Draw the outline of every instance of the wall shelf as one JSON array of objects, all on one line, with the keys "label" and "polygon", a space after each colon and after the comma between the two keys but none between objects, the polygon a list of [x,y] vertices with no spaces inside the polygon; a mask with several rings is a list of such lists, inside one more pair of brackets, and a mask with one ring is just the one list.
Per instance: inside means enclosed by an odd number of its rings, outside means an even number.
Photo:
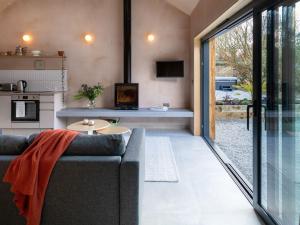
[{"label": "wall shelf", "polygon": [[142,108],[138,110],[119,110],[104,108],[89,109],[87,108],[68,108],[60,110],[56,113],[56,117],[61,118],[96,118],[100,117],[117,118],[193,118],[194,114],[192,110],[188,109],[177,109],[173,108],[165,112],[153,111],[147,108]]},{"label": "wall shelf", "polygon": [[[57,55],[43,55],[39,56],[27,55],[23,56],[13,55],[12,56],[0,55],[0,58],[15,59],[17,58],[18,59],[34,58],[39,59],[55,58],[59,58],[61,59],[62,57]],[[67,57],[65,56],[63,57],[65,58]]]},{"label": "wall shelf", "polygon": [[65,66],[65,70],[67,67],[67,57],[61,57],[57,55],[48,55],[34,56],[30,55],[24,56],[19,56],[13,55],[15,56],[0,56],[0,70],[39,70],[35,67],[35,63],[38,61],[43,61],[44,63],[44,68],[41,69],[44,70],[61,70],[62,68],[62,62],[64,62]]}]

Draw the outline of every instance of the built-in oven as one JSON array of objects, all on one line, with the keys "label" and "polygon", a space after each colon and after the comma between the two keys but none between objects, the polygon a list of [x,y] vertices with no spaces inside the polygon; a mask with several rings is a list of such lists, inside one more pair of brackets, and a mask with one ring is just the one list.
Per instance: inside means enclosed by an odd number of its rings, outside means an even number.
[{"label": "built-in oven", "polygon": [[27,95],[20,94],[16,95],[12,95],[11,98],[11,121],[14,122],[39,122],[40,106],[40,100],[39,95]]}]

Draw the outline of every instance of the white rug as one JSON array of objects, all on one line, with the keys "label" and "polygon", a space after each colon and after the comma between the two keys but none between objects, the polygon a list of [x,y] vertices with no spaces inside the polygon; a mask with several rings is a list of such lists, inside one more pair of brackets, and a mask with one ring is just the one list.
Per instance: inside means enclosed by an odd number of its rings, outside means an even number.
[{"label": "white rug", "polygon": [[179,182],[179,176],[175,158],[171,143],[169,137],[146,137],[145,165],[145,182]]}]

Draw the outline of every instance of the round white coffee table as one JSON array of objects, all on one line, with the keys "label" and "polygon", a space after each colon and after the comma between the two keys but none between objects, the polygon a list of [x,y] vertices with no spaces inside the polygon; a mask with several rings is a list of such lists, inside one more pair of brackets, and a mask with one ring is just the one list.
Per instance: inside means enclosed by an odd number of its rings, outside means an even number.
[{"label": "round white coffee table", "polygon": [[107,128],[111,126],[110,123],[104,120],[92,120],[95,122],[93,126],[87,125],[85,125],[84,126],[83,121],[76,122],[72,124],[71,124],[66,128],[69,130],[71,130],[81,132],[87,132],[89,136],[90,135],[93,135],[94,131],[95,131]]},{"label": "round white coffee table", "polygon": [[130,129],[126,127],[116,126],[112,126],[99,130],[95,131],[99,134],[106,135],[115,135],[113,134],[119,135],[124,134],[130,132]]}]

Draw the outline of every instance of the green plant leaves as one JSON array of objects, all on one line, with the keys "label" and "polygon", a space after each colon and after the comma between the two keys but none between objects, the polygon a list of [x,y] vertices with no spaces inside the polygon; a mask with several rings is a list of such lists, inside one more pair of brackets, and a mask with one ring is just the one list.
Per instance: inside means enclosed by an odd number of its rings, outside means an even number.
[{"label": "green plant leaves", "polygon": [[91,101],[95,100],[97,97],[102,95],[104,91],[104,90],[103,86],[98,83],[98,85],[93,86],[89,86],[86,84],[82,84],[80,89],[76,95],[75,94],[74,99],[79,100],[83,98],[86,98]]}]

